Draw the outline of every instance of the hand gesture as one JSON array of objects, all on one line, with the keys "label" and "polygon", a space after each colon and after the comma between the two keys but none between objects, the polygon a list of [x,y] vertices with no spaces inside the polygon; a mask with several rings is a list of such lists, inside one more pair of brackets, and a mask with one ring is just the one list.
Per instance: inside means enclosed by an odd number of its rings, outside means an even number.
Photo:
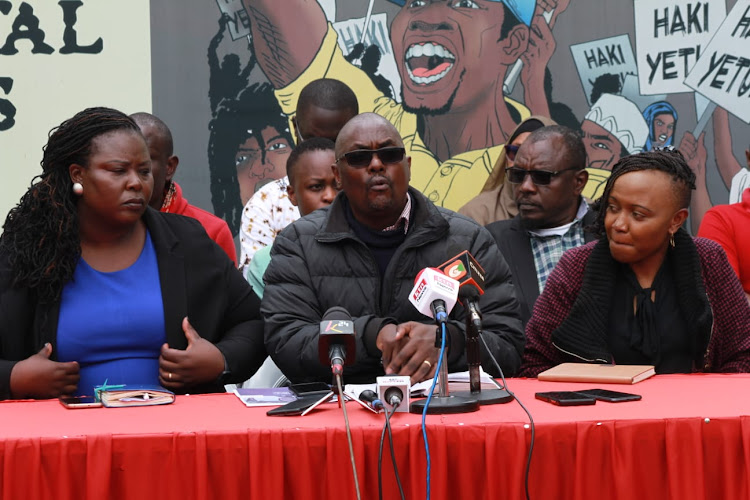
[{"label": "hand gesture", "polygon": [[436,368],[439,351],[435,346],[435,326],[414,322],[407,322],[396,326],[388,325],[382,329],[378,336],[377,345],[383,353],[383,363],[386,374],[393,375],[407,375],[411,377],[411,382],[416,383],[429,378],[433,376]]},{"label": "hand gesture", "polygon": [[78,362],[57,362],[49,359],[52,351],[52,344],[46,343],[39,352],[17,363],[11,371],[10,382],[11,393],[14,398],[52,398],[75,392],[80,377],[79,372],[80,368]]},{"label": "hand gesture", "polygon": [[188,344],[186,350],[172,349],[165,343],[162,347],[159,362],[159,379],[161,384],[168,389],[177,390],[203,383],[214,381],[224,370],[225,363],[224,356],[214,344],[202,338],[185,317],[182,325]]},{"label": "hand gesture", "polygon": [[685,158],[686,162],[696,176],[696,182],[705,184],[706,180],[706,170],[707,152],[704,141],[705,133],[704,131],[697,140],[692,133],[688,131],[684,135],[678,149],[682,153]]}]

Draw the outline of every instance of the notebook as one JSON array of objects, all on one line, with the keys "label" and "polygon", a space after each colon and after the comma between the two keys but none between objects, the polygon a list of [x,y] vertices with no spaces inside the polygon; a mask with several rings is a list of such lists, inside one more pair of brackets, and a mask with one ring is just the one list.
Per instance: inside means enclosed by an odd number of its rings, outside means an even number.
[{"label": "notebook", "polygon": [[537,378],[544,381],[581,382],[625,384],[634,384],[653,376],[655,373],[653,365],[621,365],[578,363],[562,363],[539,374]]},{"label": "notebook", "polygon": [[163,405],[173,403],[175,398],[174,393],[159,386],[150,386],[126,385],[126,386],[110,388],[98,391],[99,398],[105,407],[121,407]]}]

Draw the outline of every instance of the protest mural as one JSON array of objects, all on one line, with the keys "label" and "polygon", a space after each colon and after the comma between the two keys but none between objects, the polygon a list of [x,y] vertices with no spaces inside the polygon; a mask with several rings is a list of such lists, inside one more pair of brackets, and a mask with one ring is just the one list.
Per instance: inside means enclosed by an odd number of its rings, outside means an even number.
[{"label": "protest mural", "polygon": [[740,0],[736,4],[688,76],[685,82],[688,86],[727,110],[747,123],[750,123],[750,52],[750,0]]},{"label": "protest mural", "polygon": [[624,34],[617,36],[569,46],[581,80],[585,95],[588,101],[589,105],[593,104],[591,98],[593,87],[600,79],[615,76],[624,84],[628,75],[638,75],[638,69],[628,35]]},{"label": "protest mural", "polygon": [[683,83],[685,78],[693,66],[700,57],[726,15],[726,6],[723,0],[702,1],[696,0],[634,0],[636,44],[640,89],[644,95],[687,92],[692,90]]}]

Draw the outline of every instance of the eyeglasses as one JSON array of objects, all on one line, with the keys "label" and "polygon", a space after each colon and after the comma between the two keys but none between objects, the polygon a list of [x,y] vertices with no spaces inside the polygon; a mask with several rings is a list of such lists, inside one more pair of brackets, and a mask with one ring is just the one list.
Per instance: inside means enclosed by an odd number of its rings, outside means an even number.
[{"label": "eyeglasses", "polygon": [[523,183],[527,175],[530,175],[532,182],[536,185],[549,185],[551,182],[553,177],[567,171],[574,171],[582,170],[582,168],[576,167],[569,168],[557,171],[535,170],[528,170],[516,167],[507,167],[506,171],[509,182],[515,184],[519,184]]},{"label": "eyeglasses", "polygon": [[351,151],[343,154],[336,160],[337,162],[343,159],[352,167],[366,167],[370,165],[375,154],[383,164],[393,164],[401,162],[405,156],[405,148],[401,147],[387,147],[375,150],[363,149]]},{"label": "eyeglasses", "polygon": [[505,147],[505,152],[507,159],[511,161],[515,161],[515,158],[518,151],[520,147],[520,145],[506,144]]}]

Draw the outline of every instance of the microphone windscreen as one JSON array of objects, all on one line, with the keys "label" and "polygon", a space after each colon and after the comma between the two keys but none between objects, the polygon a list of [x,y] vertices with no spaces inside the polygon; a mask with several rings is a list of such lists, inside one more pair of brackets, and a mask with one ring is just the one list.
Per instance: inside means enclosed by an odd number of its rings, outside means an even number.
[{"label": "microphone windscreen", "polygon": [[352,317],[350,313],[344,308],[340,306],[333,306],[326,311],[322,317],[322,321],[343,320],[352,321]]}]

